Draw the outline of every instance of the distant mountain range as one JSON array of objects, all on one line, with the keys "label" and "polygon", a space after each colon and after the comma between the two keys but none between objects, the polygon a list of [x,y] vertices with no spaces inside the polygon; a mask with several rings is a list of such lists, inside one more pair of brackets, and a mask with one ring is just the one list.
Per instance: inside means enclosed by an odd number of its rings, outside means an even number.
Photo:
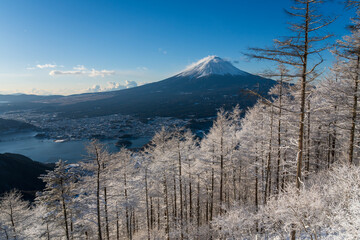
[{"label": "distant mountain range", "polygon": [[[178,74],[174,76],[158,82],[151,83],[137,87],[112,92],[92,93],[67,96],[30,96],[25,102],[8,100],[5,98],[0,97],[0,101],[9,101],[10,103],[0,105],[0,110],[15,109],[20,109],[24,106],[27,108],[35,108],[41,111],[50,112],[59,112],[61,116],[75,118],[106,115],[118,113],[125,114],[132,114],[142,117],[164,116],[185,118],[192,117],[207,117],[216,115],[217,109],[221,107],[228,109],[238,104],[243,109],[254,104],[257,98],[255,96],[248,94],[247,90],[253,90],[258,92],[263,95],[266,95],[269,89],[277,83],[273,80],[265,78],[242,71],[235,67],[229,62],[215,56],[209,56],[197,62]],[[24,95],[21,99],[27,99]]]}]

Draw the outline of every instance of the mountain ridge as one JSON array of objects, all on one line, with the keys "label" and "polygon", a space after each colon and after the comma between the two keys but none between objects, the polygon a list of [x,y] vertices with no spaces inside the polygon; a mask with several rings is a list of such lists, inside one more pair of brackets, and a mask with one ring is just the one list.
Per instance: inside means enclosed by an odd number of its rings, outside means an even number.
[{"label": "mountain ridge", "polygon": [[257,97],[247,93],[247,89],[257,91],[262,95],[266,96],[270,88],[276,84],[275,80],[268,79],[248,73],[236,68],[229,62],[215,56],[208,56],[191,65],[183,71],[169,78],[159,81],[132,88],[109,92],[93,93],[81,94],[48,99],[38,102],[39,107],[39,111],[52,112],[56,112],[65,117],[74,118],[107,115],[118,113],[123,114],[131,114],[146,118],[156,116],[186,118],[190,116],[201,117],[215,116],[218,108],[222,107],[229,109],[238,104],[244,109],[255,104]]}]

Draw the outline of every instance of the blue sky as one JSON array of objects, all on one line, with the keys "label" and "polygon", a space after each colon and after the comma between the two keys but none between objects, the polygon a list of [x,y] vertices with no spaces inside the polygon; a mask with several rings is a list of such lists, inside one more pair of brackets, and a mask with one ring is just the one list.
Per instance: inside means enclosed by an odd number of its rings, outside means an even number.
[{"label": "blue sky", "polygon": [[[240,61],[235,66],[245,71],[256,73],[270,66],[268,63],[248,62],[242,54],[249,47],[262,47],[271,45],[273,39],[287,34],[286,22],[289,20],[283,10],[291,5],[291,0],[239,0],[195,1],[181,0],[153,1],[87,0],[0,0],[0,93],[10,93],[19,92],[41,94],[68,94],[117,88],[161,80],[180,71],[190,64],[209,55],[214,55],[234,61]],[[339,1],[333,0],[327,6],[326,13],[337,14],[340,18],[328,29],[337,36],[333,40],[347,34],[345,28],[352,13],[344,10]],[[324,65],[330,65],[332,60],[329,54],[326,54],[328,62]]]}]

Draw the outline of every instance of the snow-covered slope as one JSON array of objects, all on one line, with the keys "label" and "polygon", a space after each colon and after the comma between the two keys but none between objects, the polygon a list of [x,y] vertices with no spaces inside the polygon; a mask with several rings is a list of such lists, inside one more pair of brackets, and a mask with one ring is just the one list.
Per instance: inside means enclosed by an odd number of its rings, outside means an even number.
[{"label": "snow-covered slope", "polygon": [[177,75],[178,76],[188,77],[193,78],[198,78],[210,75],[240,75],[244,76],[249,74],[245,72],[240,70],[232,65],[231,63],[216,56],[208,56],[191,65]]}]

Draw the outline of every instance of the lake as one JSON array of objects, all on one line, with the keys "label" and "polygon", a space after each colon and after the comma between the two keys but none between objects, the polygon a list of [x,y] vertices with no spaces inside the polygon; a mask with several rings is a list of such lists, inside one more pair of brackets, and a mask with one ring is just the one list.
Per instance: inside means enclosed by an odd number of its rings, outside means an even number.
[{"label": "lake", "polygon": [[[86,145],[90,140],[84,140],[60,142],[55,142],[52,140],[35,138],[36,132],[23,132],[21,133],[14,133],[2,135],[0,137],[0,153],[6,153],[4,152],[21,154],[30,158],[35,161],[44,162],[55,162],[61,159],[69,162],[76,162],[85,158],[87,154],[86,149]],[[150,140],[150,137],[143,137],[131,140],[132,143],[131,148],[137,148],[142,146]],[[120,150],[114,144],[117,140],[105,140],[101,142],[106,144],[110,152],[116,152]]]}]

